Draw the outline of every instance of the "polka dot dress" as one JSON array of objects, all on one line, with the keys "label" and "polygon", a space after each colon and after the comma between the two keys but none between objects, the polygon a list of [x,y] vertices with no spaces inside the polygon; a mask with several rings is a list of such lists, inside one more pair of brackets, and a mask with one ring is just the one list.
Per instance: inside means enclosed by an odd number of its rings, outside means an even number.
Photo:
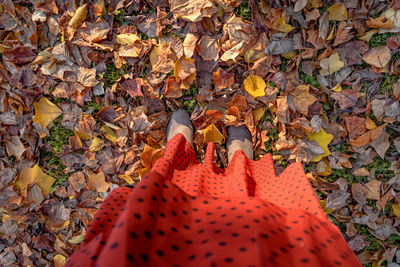
[{"label": "polka dot dress", "polygon": [[259,161],[251,161],[241,151],[237,151],[227,169],[223,170],[214,165],[213,160],[215,146],[212,142],[208,146],[204,163],[198,163],[192,148],[183,135],[178,134],[167,143],[165,156],[158,161],[149,174],[133,189],[123,187],[114,189],[101,206],[87,232],[85,240],[68,261],[66,266],[75,267],[100,266],[293,266],[361,266],[337,228],[326,217],[300,163],[293,163],[280,175],[276,177],[271,154],[266,155]]}]

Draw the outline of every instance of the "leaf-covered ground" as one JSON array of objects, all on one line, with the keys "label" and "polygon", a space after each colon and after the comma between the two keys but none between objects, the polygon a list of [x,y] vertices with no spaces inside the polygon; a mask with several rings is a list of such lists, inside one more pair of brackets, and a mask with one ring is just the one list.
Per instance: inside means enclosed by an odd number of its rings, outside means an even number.
[{"label": "leaf-covered ground", "polygon": [[155,161],[164,154],[166,125],[172,111],[182,107],[188,110],[196,130],[194,139],[197,156],[201,161],[207,141],[218,142],[217,165],[227,166],[225,143],[227,126],[245,124],[252,134],[256,158],[272,152],[278,174],[291,162],[298,161],[302,163],[327,215],[339,228],[362,264],[369,266],[397,266],[400,262],[400,104],[400,10],[400,1],[358,0],[334,1],[326,0],[273,0],[269,1],[213,0],[128,0],[98,1],[49,0],[45,1],[3,0],[0,6],[0,266],[61,266],[83,239],[88,225],[107,194],[115,187],[134,184],[150,170]]}]

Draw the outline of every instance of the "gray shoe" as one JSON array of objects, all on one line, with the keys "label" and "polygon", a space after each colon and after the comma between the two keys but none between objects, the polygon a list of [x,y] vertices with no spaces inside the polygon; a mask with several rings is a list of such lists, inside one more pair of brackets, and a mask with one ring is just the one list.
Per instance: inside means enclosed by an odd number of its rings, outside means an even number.
[{"label": "gray shoe", "polygon": [[228,138],[227,142],[228,158],[228,162],[230,162],[233,156],[237,150],[242,150],[247,157],[252,160],[254,151],[253,152],[252,139],[251,134],[245,126],[233,127],[235,126],[230,126],[228,129]]},{"label": "gray shoe", "polygon": [[172,115],[168,124],[167,131],[167,141],[168,141],[173,138],[176,134],[180,133],[183,134],[187,141],[193,146],[193,127],[190,120],[190,117],[186,110],[182,109],[180,109],[175,111]]}]

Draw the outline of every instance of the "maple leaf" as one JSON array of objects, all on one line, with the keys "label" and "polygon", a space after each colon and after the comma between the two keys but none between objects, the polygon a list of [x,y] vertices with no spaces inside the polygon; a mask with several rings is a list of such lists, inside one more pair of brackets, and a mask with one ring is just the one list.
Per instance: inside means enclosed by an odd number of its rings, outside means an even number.
[{"label": "maple leaf", "polygon": [[62,112],[60,108],[56,105],[49,101],[47,98],[43,97],[44,98],[40,98],[38,102],[34,102],[33,104],[35,109],[35,114],[33,120],[35,122],[36,122],[45,128],[51,123],[60,115],[62,114]]}]

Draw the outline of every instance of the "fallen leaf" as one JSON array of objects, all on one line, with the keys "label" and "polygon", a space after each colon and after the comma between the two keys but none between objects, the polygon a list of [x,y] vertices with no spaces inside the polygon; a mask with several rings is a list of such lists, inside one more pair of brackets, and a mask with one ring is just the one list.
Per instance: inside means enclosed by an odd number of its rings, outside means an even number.
[{"label": "fallen leaf", "polygon": [[380,198],[380,189],[382,182],[375,179],[374,179],[369,182],[365,184],[365,186],[368,190],[368,192],[366,194],[367,199],[379,200]]},{"label": "fallen leaf", "polygon": [[213,60],[217,61],[219,57],[219,53],[220,49],[217,43],[217,39],[211,37],[207,35],[204,35],[200,40],[198,44],[198,54],[205,60]]},{"label": "fallen leaf", "polygon": [[109,189],[110,185],[110,184],[105,181],[105,176],[103,172],[98,172],[100,173],[89,173],[88,176],[88,182],[87,184],[88,188],[96,190],[98,192],[105,192]]},{"label": "fallen leaf", "polygon": [[298,111],[305,115],[308,115],[308,110],[309,106],[313,104],[317,99],[316,97],[309,92],[310,86],[305,84],[304,84],[297,86],[294,91],[289,94],[293,97],[293,102]]},{"label": "fallen leaf", "polygon": [[130,33],[125,33],[123,34],[118,34],[116,37],[116,41],[118,44],[125,45],[129,45],[135,43],[136,41],[140,41],[140,39],[136,34]]},{"label": "fallen leaf", "polygon": [[394,24],[392,20],[388,19],[384,16],[379,16],[381,17],[375,18],[370,17],[366,23],[369,28],[386,29],[392,29],[394,26]]},{"label": "fallen leaf", "polygon": [[276,20],[272,26],[272,27],[274,30],[286,33],[288,33],[294,29],[294,27],[289,24],[286,23],[285,16],[282,16]]},{"label": "fallen leaf", "polygon": [[84,234],[80,234],[75,236],[68,240],[69,243],[74,244],[80,244],[85,238],[86,233],[82,233]]},{"label": "fallen leaf", "polygon": [[212,122],[205,130],[204,133],[204,141],[202,141],[206,144],[210,142],[221,144],[224,142],[224,137],[218,129]]},{"label": "fallen leaf", "polygon": [[354,139],[361,135],[365,133],[366,129],[366,120],[367,119],[356,116],[348,116],[344,118],[344,119],[347,131],[348,131],[349,137],[350,139]]},{"label": "fallen leaf", "polygon": [[104,145],[104,141],[101,139],[97,137],[94,137],[94,138],[89,148],[89,151],[95,152],[101,150]]},{"label": "fallen leaf", "polygon": [[63,255],[59,254],[57,254],[53,259],[55,267],[63,267],[66,263],[66,259]]},{"label": "fallen leaf", "polygon": [[297,1],[296,2],[294,8],[294,12],[298,12],[302,10],[307,4],[308,1],[306,0],[299,0]]},{"label": "fallen leaf", "polygon": [[40,98],[38,102],[34,102],[33,104],[35,109],[35,114],[33,118],[33,121],[41,125],[42,127],[47,128],[47,126],[55,120],[58,116],[62,114],[62,112],[60,108],[56,105],[51,102],[47,99],[47,98],[44,97]]},{"label": "fallen leaf", "polygon": [[340,57],[338,53],[333,53],[329,58],[325,58],[320,61],[320,65],[322,68],[320,71],[320,75],[325,76],[330,75],[342,69],[345,65],[340,59]]},{"label": "fallen leaf", "polygon": [[215,14],[215,7],[212,1],[208,0],[172,0],[168,2],[170,3],[170,8],[171,12],[175,18],[182,18],[188,20],[192,22],[196,22],[200,21],[204,17],[211,17],[212,14]]},{"label": "fallen leaf", "polygon": [[340,21],[347,20],[348,18],[348,13],[346,8],[344,4],[333,4],[328,9],[327,8],[329,21]]},{"label": "fallen leaf", "polygon": [[377,46],[379,47],[374,47],[367,52],[363,57],[363,60],[367,63],[373,66],[380,68],[384,68],[389,63],[391,56],[390,49],[386,46]]},{"label": "fallen leaf", "polygon": [[244,81],[244,87],[247,92],[254,98],[262,96],[266,95],[265,94],[266,83],[265,82],[260,76],[256,75],[249,75]]},{"label": "fallen leaf", "polygon": [[213,80],[215,88],[220,89],[225,89],[232,86],[235,81],[234,78],[234,74],[232,73],[226,72],[224,69],[220,68],[219,67],[217,71],[213,73]]},{"label": "fallen leaf", "polygon": [[69,23],[69,26],[76,29],[79,25],[81,25],[84,20],[85,20],[88,13],[87,3],[78,8],[77,9],[74,14]]},{"label": "fallen leaf", "polygon": [[189,33],[188,33],[185,38],[184,42],[183,43],[184,52],[186,57],[191,58],[193,55],[196,45],[198,39],[195,34]]},{"label": "fallen leaf", "polygon": [[196,73],[195,60],[190,58],[184,57],[175,62],[174,69],[174,76],[179,77],[180,81],[180,85],[181,89],[189,89],[190,85],[195,81],[196,77]]},{"label": "fallen leaf", "polygon": [[332,141],[333,137],[333,135],[326,133],[322,127],[320,132],[315,132],[309,135],[308,136],[308,140],[311,141],[315,140],[321,147],[324,152],[322,155],[314,156],[311,160],[311,161],[316,162],[320,161],[323,158],[331,154],[328,148],[329,143]]},{"label": "fallen leaf", "polygon": [[34,165],[32,168],[28,167],[25,167],[19,175],[18,179],[15,183],[15,184],[18,188],[22,190],[26,189],[29,185],[33,184],[37,184],[40,188],[41,189],[44,196],[48,195],[51,191],[51,187],[54,183],[56,181],[52,176],[48,175],[42,171],[42,170],[38,165]]},{"label": "fallen leaf", "polygon": [[392,207],[395,217],[396,215],[399,219],[400,217],[400,204],[393,204]]}]

